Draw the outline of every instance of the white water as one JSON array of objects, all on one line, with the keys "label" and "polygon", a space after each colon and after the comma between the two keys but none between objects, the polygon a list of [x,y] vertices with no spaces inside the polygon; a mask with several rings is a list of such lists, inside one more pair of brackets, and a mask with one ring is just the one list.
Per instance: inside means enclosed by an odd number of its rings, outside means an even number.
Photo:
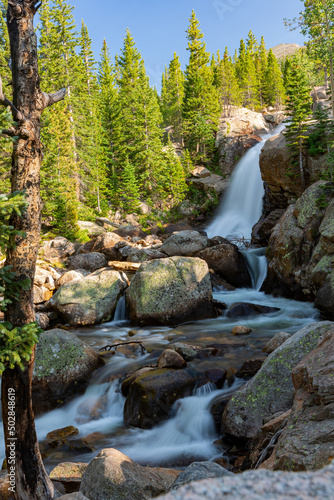
[{"label": "white water", "polygon": [[283,130],[285,125],[281,124],[270,133],[263,136],[262,141],[250,149],[239,162],[234,171],[231,177],[231,183],[218,213],[207,229],[207,233],[210,238],[218,235],[227,238],[239,238],[250,239],[253,225],[260,219],[262,213],[264,190],[263,183],[259,167],[259,157],[264,144],[267,139],[277,134]]}]

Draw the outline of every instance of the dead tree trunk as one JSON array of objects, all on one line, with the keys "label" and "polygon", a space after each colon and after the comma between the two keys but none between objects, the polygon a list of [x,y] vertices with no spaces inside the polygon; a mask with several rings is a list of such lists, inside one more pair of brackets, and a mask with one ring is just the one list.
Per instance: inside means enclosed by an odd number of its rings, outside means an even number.
[{"label": "dead tree trunk", "polygon": [[[52,95],[41,92],[39,84],[37,53],[37,40],[33,25],[34,15],[41,4],[40,0],[8,0],[7,23],[10,38],[12,70],[13,102],[9,101],[3,94],[1,79],[0,80],[0,104],[10,106],[15,122],[13,128],[2,132],[18,139],[14,142],[12,159],[11,182],[12,192],[25,190],[28,207],[22,218],[13,217],[11,223],[17,230],[26,232],[26,238],[17,238],[15,249],[9,249],[7,253],[7,263],[12,266],[18,282],[29,278],[31,285],[29,290],[21,291],[19,300],[10,305],[6,314],[6,320],[19,327],[35,321],[33,298],[33,285],[40,234],[41,223],[40,170],[42,158],[42,148],[40,140],[40,120],[43,109],[63,99],[66,93],[66,88]],[[2,410],[8,470],[11,479],[15,477],[15,485],[12,491],[15,499],[24,500],[48,500],[58,497],[44,468],[39,450],[34,421],[31,386],[35,352],[32,352],[31,360],[24,372],[17,368],[12,370],[6,369],[2,379]],[[15,439],[12,433],[13,421],[11,417],[13,406],[9,405],[9,395],[14,396],[15,404]]]}]

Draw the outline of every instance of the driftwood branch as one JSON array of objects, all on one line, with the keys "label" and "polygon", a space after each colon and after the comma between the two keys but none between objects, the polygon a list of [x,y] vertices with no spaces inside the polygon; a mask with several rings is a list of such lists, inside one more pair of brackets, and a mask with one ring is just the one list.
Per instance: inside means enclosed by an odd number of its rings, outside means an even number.
[{"label": "driftwood branch", "polygon": [[3,93],[3,88],[2,79],[0,75],[0,104],[6,107],[10,106],[12,114],[14,120],[18,121],[23,119],[23,116],[17,109],[13,104],[13,103],[6,98]]},{"label": "driftwood branch", "polygon": [[48,94],[44,92],[43,93],[43,109],[63,100],[66,96],[67,90],[68,89],[64,88],[60,90],[53,94]]}]

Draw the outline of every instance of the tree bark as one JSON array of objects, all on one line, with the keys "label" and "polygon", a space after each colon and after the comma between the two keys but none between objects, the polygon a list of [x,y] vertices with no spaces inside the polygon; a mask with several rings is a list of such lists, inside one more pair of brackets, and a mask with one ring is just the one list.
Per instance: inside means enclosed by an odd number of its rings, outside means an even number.
[{"label": "tree bark", "polygon": [[[39,0],[10,0],[7,12],[7,24],[10,38],[13,88],[13,104],[5,98],[1,87],[0,96],[0,103],[11,107],[13,116],[16,122],[15,133],[17,140],[14,144],[12,157],[11,186],[12,192],[25,191],[28,207],[22,217],[13,216],[10,223],[17,229],[26,233],[26,238],[16,237],[16,249],[8,249],[6,263],[12,266],[17,282],[30,279],[30,289],[21,291],[19,301],[11,303],[4,317],[15,326],[22,326],[36,320],[33,301],[33,286],[41,226],[40,169],[42,158],[42,148],[40,138],[40,123],[42,110],[65,97],[66,89],[51,95],[41,92],[39,82],[37,54],[37,40],[33,24],[34,16],[40,4]],[[31,389],[35,350],[33,350],[30,361],[23,372],[18,368],[5,370],[3,374],[1,399],[8,472],[13,474],[15,469],[15,485],[11,491],[16,500],[49,500],[59,496],[45,471],[39,450],[32,407],[32,393]],[[12,433],[13,421],[11,417],[14,405],[9,405],[9,394],[15,399],[15,438]]]}]

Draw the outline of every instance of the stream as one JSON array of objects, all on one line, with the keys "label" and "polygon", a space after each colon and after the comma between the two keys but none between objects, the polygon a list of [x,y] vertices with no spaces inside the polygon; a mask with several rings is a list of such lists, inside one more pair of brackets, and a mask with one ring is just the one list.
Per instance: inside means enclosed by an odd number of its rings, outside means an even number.
[{"label": "stream", "polygon": [[[147,352],[130,357],[120,353],[109,357],[105,366],[95,372],[86,392],[63,407],[36,418],[36,426],[39,440],[44,441],[47,432],[73,424],[80,430],[75,439],[82,438],[92,434],[94,450],[71,451],[63,449],[46,452],[45,464],[48,471],[62,461],[88,462],[103,448],[114,447],[142,465],[185,466],[196,460],[211,460],[224,454],[224,448],[215,442],[219,439],[210,411],[211,402],[219,396],[228,397],[244,384],[244,380],[233,375],[244,362],[251,359],[266,359],[262,349],[275,333],[283,330],[292,334],[308,324],[319,320],[319,314],[312,304],[274,297],[259,291],[266,274],[266,261],[263,250],[257,249],[244,252],[252,275],[253,289],[238,289],[232,292],[215,291],[214,298],[228,305],[238,302],[249,302],[279,308],[279,312],[246,318],[232,319],[224,316],[183,324],[174,328],[160,327],[134,328],[127,320],[124,298],[120,299],[113,322],[101,325],[73,330],[77,335],[95,349],[118,342],[141,341]],[[213,344],[225,344],[224,354],[195,360],[188,364],[193,373],[202,373],[211,368],[227,369],[229,376],[222,389],[218,390],[214,384],[208,384],[195,388],[192,396],[181,399],[174,404],[170,418],[150,430],[143,430],[127,426],[122,419],[125,400],[120,391],[120,379],[124,374],[143,366],[155,364],[162,351],[175,341],[203,347]],[[208,228],[208,235],[234,236],[250,238],[252,225],[259,219],[262,209],[263,186],[259,170],[259,156],[265,140],[283,129],[282,124],[247,153],[239,163],[232,177],[230,188],[218,216]],[[231,334],[232,327],[241,324],[254,330],[248,336],[236,337]],[[0,441],[2,447],[0,451],[1,460],[4,456],[2,435]]]}]

